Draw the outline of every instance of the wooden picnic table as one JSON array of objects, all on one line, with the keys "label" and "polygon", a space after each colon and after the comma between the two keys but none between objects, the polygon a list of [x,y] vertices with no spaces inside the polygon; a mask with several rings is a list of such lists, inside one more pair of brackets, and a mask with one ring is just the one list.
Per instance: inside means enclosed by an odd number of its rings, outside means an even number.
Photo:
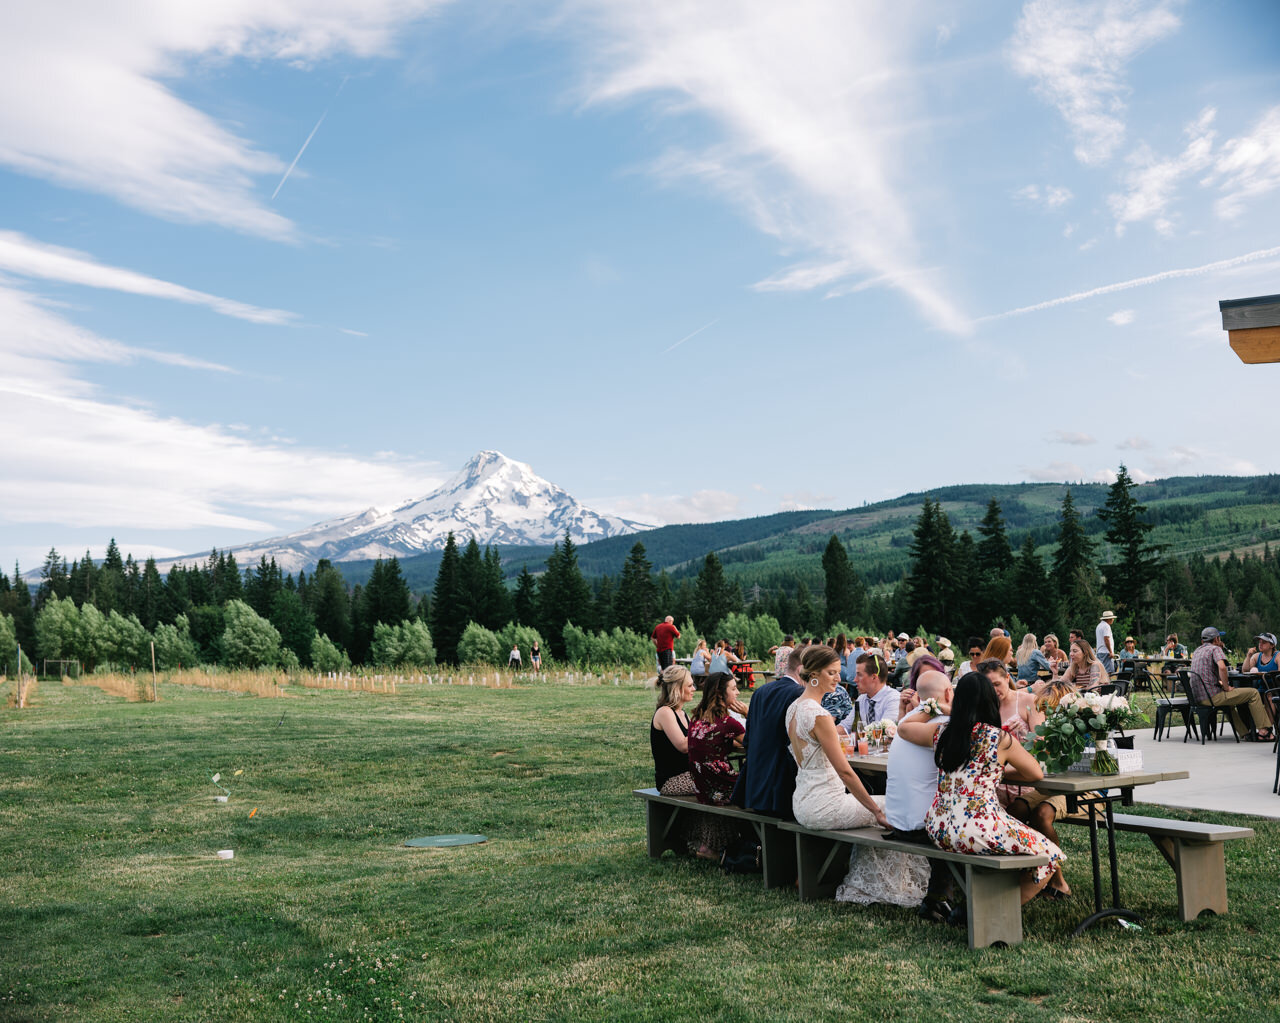
[{"label": "wooden picnic table", "polygon": [[[1189,778],[1188,771],[1140,771],[1120,772],[1112,775],[1099,775],[1087,772],[1067,772],[1046,775],[1030,785],[1042,793],[1067,796],[1069,809],[1073,812],[1082,807],[1086,810],[1090,836],[1095,911],[1078,925],[1074,933],[1078,934],[1102,920],[1114,917],[1136,921],[1142,918],[1121,906],[1118,864],[1115,845],[1116,826],[1113,805],[1118,798],[1124,805],[1132,805],[1134,787]],[[852,768],[875,774],[887,774],[887,752],[876,754],[854,755],[847,757]],[[1104,903],[1098,834],[1100,827],[1106,832],[1112,896],[1109,906]]]}]

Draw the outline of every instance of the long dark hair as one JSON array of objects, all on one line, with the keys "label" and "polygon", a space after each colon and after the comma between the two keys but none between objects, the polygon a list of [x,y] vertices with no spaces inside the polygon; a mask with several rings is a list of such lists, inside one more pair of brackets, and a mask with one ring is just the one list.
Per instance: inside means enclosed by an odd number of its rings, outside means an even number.
[{"label": "long dark hair", "polygon": [[731,673],[719,672],[709,675],[704,679],[701,701],[692,715],[693,719],[709,723],[713,723],[728,713],[729,705],[726,686],[735,679]]},{"label": "long dark hair", "polygon": [[955,688],[949,720],[937,742],[934,759],[940,770],[948,772],[956,770],[970,759],[973,727],[980,723],[999,728],[1001,723],[999,702],[988,676],[972,670],[961,678]]}]

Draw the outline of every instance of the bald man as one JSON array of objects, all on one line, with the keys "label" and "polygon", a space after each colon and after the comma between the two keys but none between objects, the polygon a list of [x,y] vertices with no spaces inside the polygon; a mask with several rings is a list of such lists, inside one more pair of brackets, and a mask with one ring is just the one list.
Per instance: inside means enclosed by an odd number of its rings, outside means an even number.
[{"label": "bald man", "polygon": [[[928,846],[934,845],[924,828],[924,820],[937,790],[938,771],[933,758],[934,736],[949,719],[953,688],[946,675],[935,670],[921,672],[916,683],[920,705],[901,717],[898,724],[897,740],[891,744],[888,756],[885,814],[892,828],[892,838]],[[949,902],[953,890],[951,874],[945,860],[930,860],[930,879],[925,896],[917,912],[922,919],[945,923],[953,910]],[[925,705],[930,699],[935,700],[941,713],[934,717]]]}]

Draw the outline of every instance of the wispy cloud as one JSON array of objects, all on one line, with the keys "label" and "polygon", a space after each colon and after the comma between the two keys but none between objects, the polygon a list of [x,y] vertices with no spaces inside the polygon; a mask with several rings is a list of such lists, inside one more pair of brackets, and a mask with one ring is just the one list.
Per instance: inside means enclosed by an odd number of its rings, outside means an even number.
[{"label": "wispy cloud", "polygon": [[673,150],[654,165],[661,176],[697,179],[744,210],[757,227],[810,257],[758,284],[761,291],[827,288],[861,274],[904,293],[931,324],[960,335],[970,328],[936,271],[923,271],[913,207],[904,199],[912,170],[909,125],[921,101],[911,75],[913,49],[936,32],[936,24],[917,12],[848,5],[844,0],[796,0],[782,8],[770,0],[749,0],[739,4],[651,3],[644,0],[570,0],[570,9],[582,14],[595,67],[585,95],[595,105],[647,98],[664,117],[701,117],[709,120],[719,138],[699,151]]},{"label": "wispy cloud", "polygon": [[1037,482],[1068,482],[1083,479],[1084,471],[1077,463],[1060,461],[1052,461],[1043,466],[1027,467],[1022,468],[1028,479]]},{"label": "wispy cloud", "polygon": [[1183,152],[1174,158],[1158,159],[1147,144],[1140,145],[1126,160],[1129,168],[1123,176],[1128,191],[1108,197],[1108,204],[1115,218],[1117,234],[1123,234],[1127,224],[1151,219],[1158,233],[1170,235],[1174,225],[1169,216],[1169,206],[1181,182],[1189,176],[1205,169],[1212,161],[1212,150],[1215,133],[1212,126],[1217,112],[1210,106],[1183,130],[1189,140]]},{"label": "wispy cloud", "polygon": [[1045,439],[1049,442],[1079,446],[1091,445],[1096,443],[1096,437],[1086,433],[1060,430],[1055,430],[1047,434]]},{"label": "wispy cloud", "polygon": [[1043,187],[1035,184],[1030,184],[1016,191],[1013,195],[1019,200],[1049,209],[1053,209],[1063,206],[1073,198],[1073,193],[1064,186],[1053,186],[1047,185]]},{"label": "wispy cloud", "polygon": [[976,322],[985,322],[1047,309],[1129,289],[1158,283],[1169,280],[1196,276],[1230,269],[1258,260],[1280,256],[1280,247],[1273,247],[1206,264],[1196,267],[1168,270],[1151,275],[1106,285],[1028,306],[1012,309],[1005,312],[981,317]]},{"label": "wispy cloud", "polygon": [[726,491],[706,489],[686,495],[657,495],[646,493],[631,496],[592,498],[585,501],[589,506],[641,522],[660,524],[719,521],[734,517],[743,502],[739,496]]},{"label": "wispy cloud", "polygon": [[255,196],[257,177],[282,172],[285,164],[178,96],[172,86],[192,62],[243,59],[284,61],[298,67],[342,52],[368,58],[390,52],[396,29],[445,0],[223,0],[217,3],[176,4],[168,0],[100,0],[78,4],[30,3],[13,12],[0,36],[0,93],[22,101],[0,103],[0,164],[68,187],[106,195],[145,212],[176,221],[217,224],[233,230],[288,241],[298,235],[292,222],[264,206]]},{"label": "wispy cloud", "polygon": [[1136,312],[1132,309],[1120,309],[1108,316],[1107,320],[1115,326],[1125,326],[1133,323],[1136,318]]},{"label": "wispy cloud", "polygon": [[298,318],[295,313],[277,309],[264,308],[213,295],[124,269],[100,263],[84,253],[35,241],[15,232],[0,231],[0,269],[19,275],[172,300],[188,304],[204,306],[224,315],[261,324],[286,324]]},{"label": "wispy cloud", "polygon": [[1215,184],[1225,193],[1217,202],[1215,208],[1219,215],[1228,219],[1234,219],[1242,213],[1247,201],[1280,188],[1280,105],[1268,111],[1250,134],[1230,140],[1224,145],[1206,184]]},{"label": "wispy cloud", "polygon": [[1075,138],[1075,157],[1086,165],[1105,163],[1125,138],[1126,65],[1140,51],[1173,33],[1180,25],[1173,0],[1033,0],[1025,5],[1008,49],[1011,63],[1018,73],[1033,80],[1036,92],[1059,110]]},{"label": "wispy cloud", "polygon": [[1117,449],[1141,451],[1151,448],[1151,442],[1144,437],[1135,435],[1125,439],[1116,445]]}]

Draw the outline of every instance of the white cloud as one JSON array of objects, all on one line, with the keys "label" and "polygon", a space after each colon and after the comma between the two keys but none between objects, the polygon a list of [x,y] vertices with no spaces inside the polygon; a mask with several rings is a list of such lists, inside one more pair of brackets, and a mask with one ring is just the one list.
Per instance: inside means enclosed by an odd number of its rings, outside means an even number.
[{"label": "white cloud", "polygon": [[259,176],[281,174],[285,164],[178,97],[169,83],[181,78],[191,64],[239,58],[305,65],[343,52],[366,58],[388,52],[397,27],[444,0],[220,0],[216,3],[175,3],[170,0],[81,0],[77,2],[8,4],[4,32],[0,34],[0,92],[16,101],[0,104],[0,164],[69,187],[105,194],[125,204],[171,220],[214,224],[283,241],[296,237],[295,225],[260,202],[255,193]]},{"label": "white cloud", "polygon": [[1217,111],[1209,106],[1183,130],[1189,141],[1182,154],[1168,159],[1158,159],[1147,144],[1140,145],[1127,158],[1128,169],[1123,176],[1127,191],[1123,194],[1114,194],[1108,197],[1108,204],[1116,221],[1116,234],[1123,234],[1127,224],[1150,219],[1159,233],[1168,236],[1173,232],[1173,222],[1168,215],[1169,207],[1182,180],[1203,170],[1211,164],[1213,143],[1216,133],[1212,127]]},{"label": "white cloud", "polygon": [[282,310],[263,308],[205,293],[131,271],[99,263],[83,253],[34,241],[16,232],[0,231],[0,269],[24,276],[58,281],[205,306],[221,314],[257,323],[284,324],[296,319],[296,314]]},{"label": "white cloud", "polygon": [[1073,193],[1064,186],[1056,186],[1046,185],[1043,189],[1035,184],[1028,184],[1014,193],[1015,198],[1033,204],[1042,206],[1048,209],[1054,209],[1066,204],[1073,198]]},{"label": "white cloud", "polygon": [[929,322],[954,333],[967,333],[968,324],[931,270],[922,270],[913,211],[905,199],[913,166],[909,129],[920,101],[911,73],[910,53],[937,25],[917,14],[848,4],[840,0],[797,0],[782,7],[770,0],[751,0],[733,5],[637,0],[569,0],[570,7],[584,15],[595,72],[586,89],[589,103],[650,99],[662,115],[708,118],[721,139],[696,152],[672,150],[653,168],[662,176],[698,179],[745,211],[758,228],[813,256],[759,283],[760,290],[803,290],[828,287],[863,274],[904,292]]},{"label": "white cloud", "polygon": [[1056,107],[1074,134],[1076,158],[1089,166],[1106,162],[1123,140],[1125,128],[1126,65],[1137,53],[1175,31],[1181,24],[1169,0],[1150,2],[1139,0],[1032,0],[1025,5],[1009,47],[1009,57],[1016,72],[1034,80],[1036,93]]},{"label": "white cloud", "polygon": [[976,322],[985,322],[1028,313],[1086,300],[1102,295],[1177,279],[1231,270],[1244,264],[1280,256],[1280,246],[1260,250],[1194,267],[1168,270],[1151,275],[1102,286],[1085,291],[979,318]]},{"label": "white cloud", "polygon": [[1108,321],[1114,325],[1119,326],[1125,326],[1131,324],[1136,319],[1136,312],[1132,309],[1118,310],[1107,317]]},{"label": "white cloud", "polygon": [[1026,474],[1029,480],[1040,482],[1067,482],[1082,479],[1084,470],[1077,464],[1072,462],[1052,461],[1042,467],[1023,467],[1021,471]]},{"label": "white cloud", "polygon": [[1249,135],[1233,139],[1224,144],[1212,172],[1204,183],[1217,185],[1225,193],[1215,205],[1218,215],[1231,220],[1243,213],[1246,201],[1280,188],[1280,105],[1269,110]]},{"label": "white cloud", "polygon": [[779,499],[778,511],[792,511],[811,510],[817,508],[830,508],[835,499],[832,495],[816,493],[808,490],[783,494]]},{"label": "white cloud", "polygon": [[589,506],[641,522],[663,524],[718,521],[733,518],[741,505],[741,497],[725,491],[707,489],[687,495],[656,495],[645,493],[629,496],[587,499],[584,503]]},{"label": "white cloud", "polygon": [[1058,443],[1079,446],[1086,446],[1096,443],[1096,437],[1086,433],[1060,430],[1055,430],[1046,435],[1046,440],[1052,443]]},{"label": "white cloud", "polygon": [[1151,447],[1151,442],[1145,438],[1140,436],[1132,436],[1118,443],[1116,447],[1121,450],[1146,450]]}]

